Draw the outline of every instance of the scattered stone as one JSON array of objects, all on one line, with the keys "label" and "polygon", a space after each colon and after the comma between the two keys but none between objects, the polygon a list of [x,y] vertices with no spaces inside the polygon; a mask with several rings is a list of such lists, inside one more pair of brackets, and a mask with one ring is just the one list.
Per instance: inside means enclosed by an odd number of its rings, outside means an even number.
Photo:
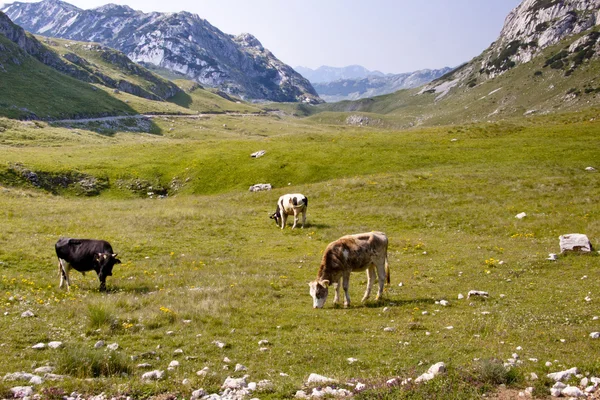
[{"label": "scattered stone", "polygon": [[389,311],[391,309],[388,307],[384,307],[382,311],[385,313]]},{"label": "scattered stone", "polygon": [[65,376],[51,373],[47,373],[44,375],[44,379],[50,381],[59,381],[65,379]]},{"label": "scattered stone", "polygon": [[234,389],[234,390],[243,388],[247,387],[246,378],[247,380],[247,375],[241,378],[237,378],[227,377],[225,381],[221,387],[223,389]]},{"label": "scattered stone", "polygon": [[590,167],[586,167],[585,170],[591,172],[596,171],[596,168],[589,166]]},{"label": "scattered stone", "polygon": [[34,375],[29,381],[28,383],[34,385],[40,385],[43,383],[43,379],[40,376]]},{"label": "scattered stone", "polygon": [[196,372],[196,375],[202,377],[206,376],[208,373],[209,369],[208,367],[204,367],[203,369]]},{"label": "scattered stone", "polygon": [[174,350],[174,355],[180,355],[184,353],[182,349],[178,349]]},{"label": "scattered stone", "polygon": [[455,327],[451,326],[448,326],[444,329],[451,330]]},{"label": "scattered stone", "polygon": [[207,395],[207,392],[203,389],[202,388],[192,392],[192,394],[190,400],[198,400],[202,398]]},{"label": "scattered stone", "polygon": [[227,363],[231,363],[231,361],[228,357],[224,357],[223,362],[229,364]]},{"label": "scattered stone", "polygon": [[548,367],[552,366],[552,362],[548,361],[545,363],[546,368],[547,367]]},{"label": "scattered stone", "polygon": [[355,387],[355,389],[358,393],[359,392],[365,389],[366,387],[366,385],[362,383],[358,382]]},{"label": "scattered stone", "polygon": [[53,349],[57,349],[63,346],[63,343],[59,341],[53,341],[48,343],[48,347]]},{"label": "scattered stone", "polygon": [[256,184],[249,187],[249,191],[252,192],[264,191],[271,190],[272,188],[271,184],[267,184]]},{"label": "scattered stone", "polygon": [[273,384],[271,381],[267,380],[262,380],[258,382],[257,387],[258,389],[263,390],[268,390],[273,388]]},{"label": "scattered stone", "polygon": [[446,300],[440,300],[440,305],[444,306],[448,306],[449,304],[450,303]]},{"label": "scattered stone", "polygon": [[306,393],[304,390],[298,390],[295,394],[295,396],[293,397],[300,399],[308,399],[310,398]]},{"label": "scattered stone", "polygon": [[220,348],[224,348],[226,345],[226,344],[220,341],[216,341],[218,340],[211,342],[216,345],[216,346]]},{"label": "scattered stone", "polygon": [[559,238],[560,248],[562,253],[566,251],[591,252],[592,250],[592,246],[587,236],[583,234],[574,234],[561,235]]},{"label": "scattered stone", "polygon": [[438,375],[442,373],[446,372],[446,368],[445,363],[441,362],[438,362],[430,367],[427,372],[415,379],[415,383],[418,383],[428,381],[434,378]]},{"label": "scattered stone", "polygon": [[599,339],[600,337],[600,332],[591,332],[589,336],[593,339]]},{"label": "scattered stone", "polygon": [[261,339],[258,343],[259,346],[263,346],[268,345],[270,344],[268,340],[264,339],[262,341]]},{"label": "scattered stone", "polygon": [[258,158],[263,156],[267,152],[264,150],[259,150],[259,151],[252,153],[251,156],[253,158]]},{"label": "scattered stone", "polygon": [[173,370],[178,367],[179,367],[180,363],[178,361],[174,360],[170,362],[168,368],[169,370]]},{"label": "scattered stone", "polygon": [[460,293],[459,293],[457,297],[459,300],[464,299],[464,295]]},{"label": "scattered stone", "polygon": [[38,343],[34,345],[33,344],[32,349],[40,350],[45,348],[46,346],[46,344],[44,343]]},{"label": "scattered stone", "polygon": [[247,367],[243,365],[238,363],[239,364],[236,364],[234,371],[235,372],[247,371]]},{"label": "scattered stone", "polygon": [[575,375],[579,372],[578,371],[576,367],[573,367],[573,368],[563,371],[548,374],[547,377],[557,382],[561,382],[565,380],[568,380],[571,376]]},{"label": "scattered stone", "polygon": [[558,259],[557,254],[553,253],[549,253],[549,255],[547,259],[548,260],[552,261],[556,261]]},{"label": "scattered stone", "polygon": [[385,332],[394,332],[395,330],[395,328],[391,327],[386,327],[382,330]]},{"label": "scattered stone", "polygon": [[109,345],[107,345],[107,350],[114,351],[116,351],[119,347],[118,343],[113,343]]},{"label": "scattered stone", "polygon": [[531,371],[529,379],[532,381],[537,380],[538,380],[538,375],[536,373],[532,372]]},{"label": "scattered stone", "polygon": [[6,374],[3,378],[4,381],[28,381],[36,375],[30,373],[22,372],[16,372],[14,373],[10,373]]},{"label": "scattered stone", "polygon": [[35,317],[35,315],[31,310],[27,310],[21,314],[21,318],[28,318]]},{"label": "scattered stone", "polygon": [[35,373],[40,374],[45,374],[50,373],[54,371],[54,367],[50,366],[42,366],[44,367],[39,367],[34,370]]},{"label": "scattered stone", "polygon": [[315,373],[311,373],[308,378],[306,383],[307,385],[316,384],[334,383],[337,381],[335,380]]},{"label": "scattered stone", "polygon": [[587,302],[593,301],[592,300],[590,296],[589,296],[587,296],[583,299]]},{"label": "scattered stone", "polygon": [[587,377],[583,377],[585,378],[582,378],[579,385],[582,387],[587,387],[589,383],[589,379]]},{"label": "scattered stone", "polygon": [[270,349],[266,347],[263,347],[259,348],[260,353],[261,352],[265,352],[269,350]]},{"label": "scattered stone", "polygon": [[163,379],[165,375],[165,371],[161,370],[154,370],[143,374],[141,378],[143,380],[150,381],[154,381]]},{"label": "scattered stone", "polygon": [[100,348],[104,346],[105,344],[106,343],[102,340],[100,340],[95,343],[94,348]]},{"label": "scattered stone", "polygon": [[514,217],[518,219],[522,219],[526,217],[528,215],[524,212],[522,212],[518,214]]},{"label": "scattered stone", "polygon": [[175,332],[173,331],[167,331],[166,334],[167,335],[171,336],[174,335]]},{"label": "scattered stone", "polygon": [[142,363],[137,365],[137,368],[142,369],[152,368],[152,365],[148,363]]},{"label": "scattered stone", "polygon": [[467,298],[469,298],[472,296],[489,297],[489,293],[484,291],[472,290],[471,289],[468,293]]},{"label": "scattered stone", "polygon": [[574,386],[568,386],[562,390],[561,394],[568,397],[586,397],[585,393],[578,388]]},{"label": "scattered stone", "polygon": [[18,386],[10,389],[11,393],[12,393],[14,398],[23,398],[28,397],[33,395],[33,388],[30,386]]}]

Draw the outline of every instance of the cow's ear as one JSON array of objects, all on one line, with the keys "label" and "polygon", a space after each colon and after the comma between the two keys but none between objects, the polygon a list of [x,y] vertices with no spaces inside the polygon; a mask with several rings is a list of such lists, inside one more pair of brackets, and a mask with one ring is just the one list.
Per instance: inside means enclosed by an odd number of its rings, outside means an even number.
[{"label": "cow's ear", "polygon": [[94,256],[94,261],[99,262],[101,259],[103,254],[101,253],[96,253]]}]

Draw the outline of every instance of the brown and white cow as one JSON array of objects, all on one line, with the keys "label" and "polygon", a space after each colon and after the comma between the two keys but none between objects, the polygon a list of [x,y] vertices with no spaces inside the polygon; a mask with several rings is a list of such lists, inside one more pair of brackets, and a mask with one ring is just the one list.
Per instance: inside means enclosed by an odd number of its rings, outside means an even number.
[{"label": "brown and white cow", "polygon": [[348,291],[349,287],[349,280],[351,272],[367,270],[367,289],[362,299],[363,303],[370,295],[372,284],[377,273],[379,287],[376,300],[381,298],[384,286],[384,279],[390,284],[390,277],[387,254],[388,239],[384,232],[369,232],[344,236],[329,244],[325,249],[316,280],[309,283],[314,308],[323,308],[328,295],[328,288],[331,284],[335,284],[335,293],[334,304],[338,304],[340,282],[341,280],[345,294],[344,306],[348,307],[350,303]]},{"label": "brown and white cow", "polygon": [[270,218],[275,220],[276,224],[283,229],[285,227],[288,215],[294,215],[294,222],[292,229],[296,227],[298,220],[298,215],[302,212],[302,228],[304,228],[308,203],[307,197],[301,194],[287,194],[282,196],[278,199],[276,212],[269,216]]}]

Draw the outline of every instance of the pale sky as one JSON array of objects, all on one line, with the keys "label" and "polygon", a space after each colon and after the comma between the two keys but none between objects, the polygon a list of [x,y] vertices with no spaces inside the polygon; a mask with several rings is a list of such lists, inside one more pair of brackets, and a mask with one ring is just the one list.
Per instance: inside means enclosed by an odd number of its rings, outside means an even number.
[{"label": "pale sky", "polygon": [[303,66],[315,69],[322,65],[341,67],[355,64],[387,73],[402,73],[428,68],[454,67],[478,55],[498,37],[507,14],[519,4],[521,0],[304,0],[300,1],[278,0],[66,0],[81,9],[94,8],[108,3],[125,4],[137,10],[168,12],[188,11],[197,14],[222,31],[234,35],[246,32],[253,34],[278,58],[292,67]]}]

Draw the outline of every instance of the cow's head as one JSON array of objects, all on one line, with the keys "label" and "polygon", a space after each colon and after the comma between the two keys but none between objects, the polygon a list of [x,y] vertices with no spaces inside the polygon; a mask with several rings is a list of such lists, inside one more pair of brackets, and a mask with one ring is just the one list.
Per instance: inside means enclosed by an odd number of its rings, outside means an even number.
[{"label": "cow's head", "polygon": [[112,269],[115,264],[119,264],[122,262],[116,258],[118,254],[104,253],[97,253],[95,256],[95,261],[99,267],[98,271],[98,276],[101,282],[101,290],[105,285],[105,281],[107,276],[112,276]]},{"label": "cow's head", "polygon": [[310,294],[313,299],[313,308],[322,308],[324,305],[328,295],[328,289],[330,282],[327,280],[316,280],[309,283]]},{"label": "cow's head", "polygon": [[279,206],[278,205],[276,212],[270,215],[270,218],[275,220],[277,226],[280,226],[281,222],[280,224],[281,218],[281,214]]}]

